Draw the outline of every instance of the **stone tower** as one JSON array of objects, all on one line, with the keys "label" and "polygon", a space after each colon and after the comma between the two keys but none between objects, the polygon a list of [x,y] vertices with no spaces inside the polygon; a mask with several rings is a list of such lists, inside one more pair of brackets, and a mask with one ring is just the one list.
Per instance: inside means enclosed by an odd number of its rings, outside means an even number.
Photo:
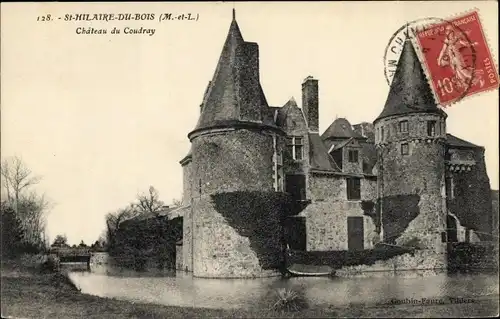
[{"label": "stone tower", "polygon": [[430,87],[411,41],[406,39],[383,111],[374,121],[378,163],[378,194],[382,228],[382,236],[385,243],[404,246],[419,246],[426,256],[421,268],[446,268],[446,262],[446,219],[444,143],[446,138],[446,115],[436,104]]},{"label": "stone tower", "polygon": [[257,44],[244,41],[233,11],[233,18],[213,78],[209,83],[202,103],[200,116],[196,127],[188,136],[192,144],[192,159],[191,212],[185,216],[184,223],[189,225],[192,231],[184,234],[190,238],[185,239],[184,255],[190,256],[187,267],[193,271],[193,275],[199,277],[226,278],[256,277],[276,274],[277,262],[281,252],[279,210],[271,208],[262,203],[260,194],[276,191],[276,159],[279,155],[284,133],[268,120],[270,111],[260,83],[259,68],[259,49]]}]

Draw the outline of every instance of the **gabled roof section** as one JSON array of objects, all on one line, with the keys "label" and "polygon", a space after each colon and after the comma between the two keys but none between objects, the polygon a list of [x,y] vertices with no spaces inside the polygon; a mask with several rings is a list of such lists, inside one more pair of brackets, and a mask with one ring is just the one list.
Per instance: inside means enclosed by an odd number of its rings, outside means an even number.
[{"label": "gabled roof section", "polygon": [[329,150],[329,154],[330,153],[335,150],[341,149],[350,143],[355,139],[351,137],[352,138],[350,138],[339,143],[335,145],[333,143]]},{"label": "gabled roof section", "polygon": [[240,121],[241,119],[259,122],[265,121],[268,110],[267,102],[262,88],[260,84],[259,73],[258,44],[244,41],[233,10],[233,16],[225,42],[223,46],[217,66],[212,79],[209,83],[205,93],[201,109],[201,113],[196,128],[198,129],[215,126],[221,123],[226,123],[229,121]]},{"label": "gabled roof section", "polygon": [[459,138],[451,134],[446,134],[446,145],[453,147],[473,148],[483,148],[483,147],[476,145],[465,140]]},{"label": "gabled roof section", "polygon": [[375,121],[390,116],[424,112],[434,112],[446,116],[445,112],[438,108],[435,102],[434,97],[419,60],[413,45],[408,37],[404,43],[401,55],[399,59],[386,102],[383,110]]},{"label": "gabled roof section", "polygon": [[336,118],[332,123],[325,131],[322,135],[321,138],[324,140],[331,138],[351,138],[351,137],[363,139],[364,137],[353,130],[351,125],[347,119],[343,118]]},{"label": "gabled roof section", "polygon": [[341,172],[341,171],[336,164],[333,159],[329,154],[327,149],[318,133],[308,133],[309,143],[310,148],[309,152],[311,169],[316,170],[324,171]]},{"label": "gabled roof section", "polygon": [[272,124],[282,128],[285,126],[287,117],[291,108],[295,107],[298,108],[298,106],[293,96],[281,107],[268,107],[269,111],[268,110],[269,116],[268,114],[267,118],[272,119]]}]

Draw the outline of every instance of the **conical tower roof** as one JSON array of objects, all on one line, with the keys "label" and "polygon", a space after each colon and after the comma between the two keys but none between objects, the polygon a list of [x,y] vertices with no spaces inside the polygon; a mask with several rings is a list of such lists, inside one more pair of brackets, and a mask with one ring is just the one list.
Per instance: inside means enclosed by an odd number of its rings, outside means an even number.
[{"label": "conical tower roof", "polygon": [[434,112],[445,115],[445,114],[435,103],[434,97],[419,60],[413,45],[409,38],[406,38],[401,55],[399,60],[385,105],[383,110],[375,121],[390,116],[424,112]]},{"label": "conical tower roof", "polygon": [[242,117],[246,117],[253,116],[252,120],[257,121],[262,120],[261,107],[267,107],[267,103],[259,80],[258,46],[254,43],[245,42],[235,17],[235,13],[233,8],[233,17],[229,29],[212,81],[209,82],[201,108],[201,113],[195,130],[241,120]]}]

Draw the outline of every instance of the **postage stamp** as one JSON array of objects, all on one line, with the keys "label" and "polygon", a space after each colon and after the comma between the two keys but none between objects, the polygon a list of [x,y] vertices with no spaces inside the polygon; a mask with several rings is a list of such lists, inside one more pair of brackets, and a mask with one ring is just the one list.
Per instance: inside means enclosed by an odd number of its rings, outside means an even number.
[{"label": "postage stamp", "polygon": [[477,10],[468,13],[443,22],[431,24],[415,32],[415,39],[420,50],[422,59],[425,66],[438,103],[445,107],[467,96],[498,88],[499,84],[499,79],[495,64],[486,40],[484,31]]}]

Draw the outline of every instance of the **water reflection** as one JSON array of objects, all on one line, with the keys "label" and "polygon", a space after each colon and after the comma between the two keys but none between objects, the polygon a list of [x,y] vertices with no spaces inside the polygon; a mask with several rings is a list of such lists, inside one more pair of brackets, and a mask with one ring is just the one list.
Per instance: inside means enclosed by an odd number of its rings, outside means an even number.
[{"label": "water reflection", "polygon": [[122,299],[170,305],[217,308],[257,308],[268,307],[276,300],[274,295],[278,288],[289,288],[302,293],[310,306],[331,305],[343,306],[354,303],[386,303],[393,299],[415,298],[476,297],[488,295],[499,295],[498,278],[496,274],[473,274],[447,275],[443,273],[432,275],[416,273],[393,274],[381,273],[364,278],[292,278],[287,280],[279,278],[245,279],[215,279],[193,278],[188,274],[157,271],[139,272],[113,268],[104,265],[91,268],[91,271],[70,273],[70,278],[83,292],[103,297],[113,297]]}]

